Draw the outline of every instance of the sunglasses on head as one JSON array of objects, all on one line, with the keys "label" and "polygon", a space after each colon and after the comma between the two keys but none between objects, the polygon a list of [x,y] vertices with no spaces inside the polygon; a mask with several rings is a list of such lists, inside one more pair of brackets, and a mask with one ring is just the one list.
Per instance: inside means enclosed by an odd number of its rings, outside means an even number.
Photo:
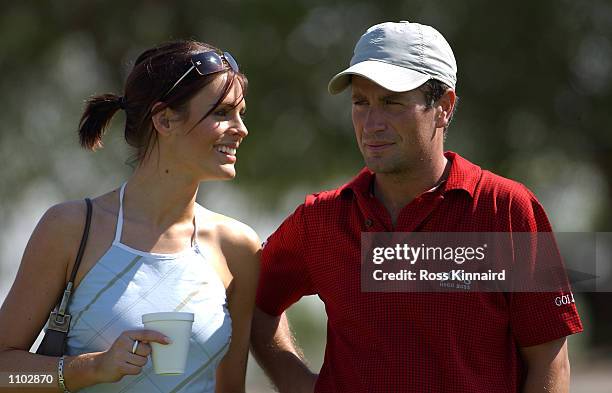
[{"label": "sunglasses on head", "polygon": [[237,73],[239,72],[239,68],[235,59],[227,52],[220,54],[214,51],[205,52],[197,54],[191,57],[191,61],[192,65],[173,85],[164,95],[165,98],[189,73],[195,69],[199,75],[203,76],[219,72],[224,70],[223,59],[225,59],[233,71]]}]

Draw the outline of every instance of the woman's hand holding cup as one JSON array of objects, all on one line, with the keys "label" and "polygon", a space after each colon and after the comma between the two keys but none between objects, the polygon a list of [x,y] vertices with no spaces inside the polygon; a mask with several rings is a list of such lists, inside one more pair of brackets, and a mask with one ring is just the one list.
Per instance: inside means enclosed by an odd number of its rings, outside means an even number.
[{"label": "woman's hand holding cup", "polygon": [[125,331],[119,336],[108,350],[99,354],[96,358],[96,373],[100,382],[117,382],[126,375],[137,375],[142,371],[142,367],[147,363],[149,354],[151,353],[151,342],[155,342],[164,345],[170,344],[170,339],[161,333],[151,330],[132,330]]}]

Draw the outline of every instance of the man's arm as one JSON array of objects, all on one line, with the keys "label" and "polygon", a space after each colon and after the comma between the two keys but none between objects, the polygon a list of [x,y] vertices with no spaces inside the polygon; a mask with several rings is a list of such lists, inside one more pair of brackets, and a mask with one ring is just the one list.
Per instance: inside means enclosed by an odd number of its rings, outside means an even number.
[{"label": "man's arm", "polygon": [[251,344],[252,352],[258,363],[272,381],[280,393],[313,393],[317,375],[312,373],[305,363],[302,351],[296,346],[285,312],[278,316],[272,316],[262,311],[256,307],[254,312],[251,333]]},{"label": "man's arm", "polygon": [[521,353],[527,366],[527,378],[523,389],[523,393],[568,393],[570,380],[570,365],[568,356],[567,341],[565,337],[539,345],[521,348]]}]

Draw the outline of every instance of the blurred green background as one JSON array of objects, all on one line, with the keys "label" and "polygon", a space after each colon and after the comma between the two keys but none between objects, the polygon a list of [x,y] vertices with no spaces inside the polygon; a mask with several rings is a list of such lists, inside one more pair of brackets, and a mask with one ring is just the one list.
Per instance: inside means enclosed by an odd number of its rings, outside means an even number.
[{"label": "blurred green background", "polygon": [[[350,179],[363,165],[353,137],[348,94],[331,97],[325,89],[329,78],[348,64],[355,41],[371,25],[384,21],[408,20],[433,25],[445,35],[456,55],[459,70],[457,91],[461,100],[446,146],[480,165],[528,185],[544,204],[556,231],[612,231],[612,131],[608,122],[612,88],[612,3],[608,0],[553,0],[501,2],[478,0],[450,1],[331,1],[313,0],[279,1],[230,0],[221,2],[197,1],[3,1],[0,16],[0,217],[0,300],[5,299],[29,235],[47,206],[64,200],[95,196],[118,186],[132,171],[125,163],[130,154],[123,140],[123,114],[117,114],[106,137],[104,149],[92,154],[78,148],[76,129],[85,98],[96,93],[119,92],[136,56],[143,50],[168,39],[193,38],[211,43],[234,54],[249,79],[247,122],[250,134],[240,149],[237,178],[232,182],[203,184],[198,200],[205,206],[248,223],[265,239],[308,193],[333,187]],[[612,385],[612,295],[580,294],[578,301],[586,332],[570,339],[574,392],[609,392]],[[291,320],[313,368],[320,368],[325,338],[325,314],[319,299],[304,299],[290,310]],[[267,385],[256,363],[250,362],[248,391],[268,391]]]}]

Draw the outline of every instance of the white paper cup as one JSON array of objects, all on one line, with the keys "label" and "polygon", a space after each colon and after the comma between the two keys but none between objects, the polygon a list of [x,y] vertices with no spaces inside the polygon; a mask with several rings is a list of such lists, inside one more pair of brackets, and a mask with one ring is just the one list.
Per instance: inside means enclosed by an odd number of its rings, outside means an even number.
[{"label": "white paper cup", "polygon": [[194,313],[178,312],[156,312],[142,315],[142,321],[146,329],[158,331],[171,339],[171,344],[165,345],[154,342],[149,343],[152,347],[152,357],[154,370],[156,374],[174,375],[183,374],[185,369],[189,347],[189,343],[194,317]]}]

